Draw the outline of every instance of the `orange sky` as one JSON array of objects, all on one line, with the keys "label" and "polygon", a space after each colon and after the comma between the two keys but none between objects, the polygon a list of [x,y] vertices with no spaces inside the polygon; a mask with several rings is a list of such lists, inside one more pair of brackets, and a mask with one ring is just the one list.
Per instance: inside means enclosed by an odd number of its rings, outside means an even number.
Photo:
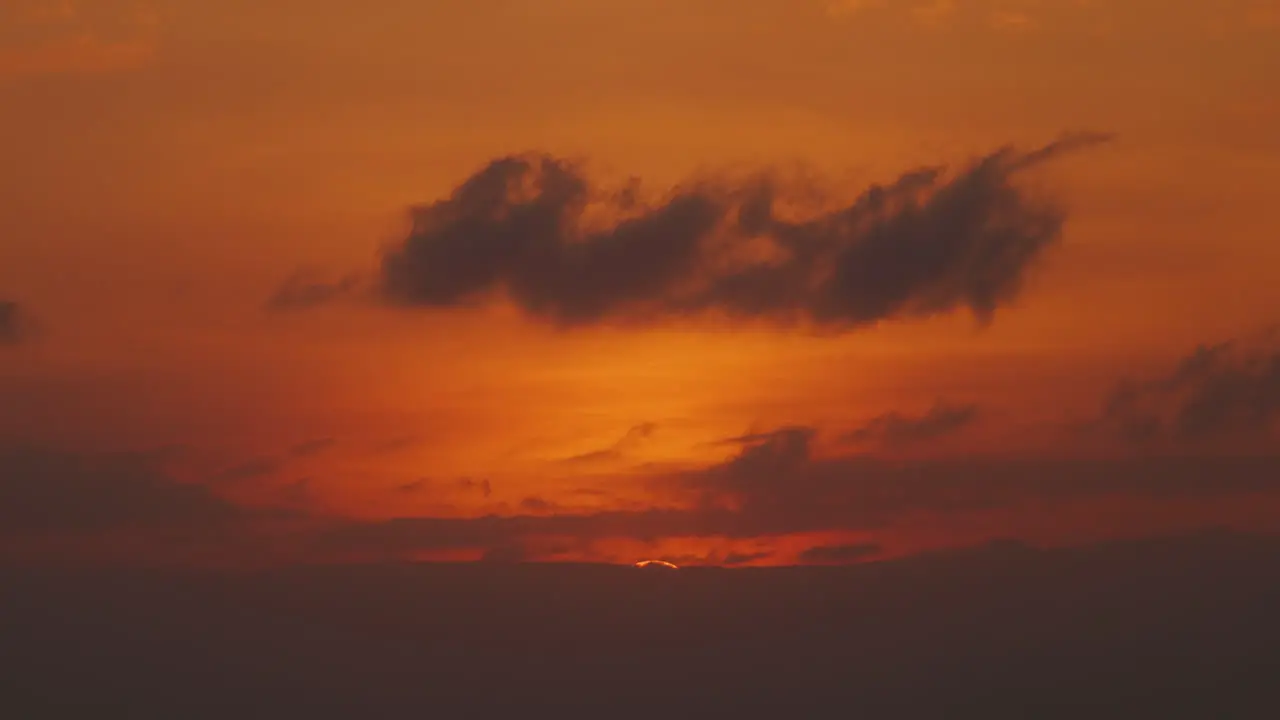
[{"label": "orange sky", "polygon": [[[584,516],[701,507],[687,480],[777,440],[768,433],[791,425],[816,429],[803,463],[774,470],[777,482],[853,456],[950,466],[978,456],[996,461],[1168,456],[1259,457],[1264,476],[1275,453],[1280,402],[1272,328],[1280,305],[1280,217],[1272,210],[1280,176],[1280,103],[1271,86],[1280,74],[1280,4],[1262,0],[862,0],[468,0],[344,2],[333,0],[0,0],[0,298],[18,309],[10,343],[0,311],[0,446],[88,457],[104,452],[163,453],[164,476],[244,507],[283,506],[312,524],[373,526],[390,518]],[[399,309],[359,295],[298,312],[270,312],[267,300],[297,271],[377,285],[379,250],[405,242],[408,207],[438,201],[492,159],[527,150],[581,160],[589,176],[612,188],[634,176],[659,193],[692,176],[734,178],[771,168],[813,174],[837,204],[916,167],[944,165],[954,170],[1007,145],[1030,151],[1075,130],[1115,134],[1110,142],[1065,155],[1018,178],[1019,187],[1066,208],[1063,237],[1026,271],[1020,292],[982,326],[964,309],[831,332],[702,314],[635,325],[605,322],[564,329],[506,305]],[[891,554],[1012,534],[1036,542],[1068,542],[1227,523],[1263,528],[1278,496],[1246,481],[1175,496],[1143,485],[1041,494],[1037,491],[998,503],[908,504],[873,522],[798,521],[732,538],[702,536],[695,517],[675,535],[614,533],[611,525],[493,532],[528,556],[629,561],[648,555],[717,562],[797,562],[808,546],[867,544]],[[1120,379],[1153,380],[1144,398],[1175,415],[1243,373],[1257,384],[1224,400],[1249,417],[1207,440],[1184,434],[1153,445],[1088,431]],[[976,418],[909,443],[875,430],[856,447],[839,437],[889,413],[920,422],[932,408],[973,406]],[[1195,347],[1236,338],[1249,348],[1192,386],[1158,386]],[[477,557],[496,548],[465,533],[404,551],[415,557]],[[274,528],[263,542],[324,546]],[[83,528],[48,525],[38,535],[78,535]],[[699,489],[731,504],[733,491]]]}]

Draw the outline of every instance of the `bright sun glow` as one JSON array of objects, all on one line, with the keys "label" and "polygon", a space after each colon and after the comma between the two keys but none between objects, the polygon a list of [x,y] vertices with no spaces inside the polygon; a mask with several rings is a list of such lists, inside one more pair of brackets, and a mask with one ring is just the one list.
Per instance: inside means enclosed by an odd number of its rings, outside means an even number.
[{"label": "bright sun glow", "polygon": [[640,568],[657,567],[673,569],[678,569],[678,566],[672,563],[661,560],[646,560],[635,563],[635,567]]}]

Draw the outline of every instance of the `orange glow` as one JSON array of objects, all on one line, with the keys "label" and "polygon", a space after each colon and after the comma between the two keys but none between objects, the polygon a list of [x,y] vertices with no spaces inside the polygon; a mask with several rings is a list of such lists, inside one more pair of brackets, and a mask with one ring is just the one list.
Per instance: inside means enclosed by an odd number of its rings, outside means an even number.
[{"label": "orange glow", "polygon": [[[960,494],[857,486],[866,459],[908,468],[931,461],[1155,457],[1165,450],[1224,458],[1275,454],[1275,434],[1156,448],[1093,432],[1118,382],[1168,377],[1193,348],[1253,334],[1277,321],[1280,215],[1271,211],[1280,176],[1274,79],[1280,72],[1275,13],[1256,3],[1156,0],[1115,3],[863,3],[820,0],[663,3],[651,12],[612,2],[504,3],[486,10],[467,0],[395,3],[374,13],[358,3],[316,0],[302,13],[283,2],[31,1],[0,6],[0,308],[18,302],[33,331],[20,339],[0,325],[0,454],[10,447],[146,456],[157,475],[263,517],[391,530],[357,549],[296,541],[321,556],[439,560],[517,559],[619,563],[660,555],[687,567],[859,562],[1011,535],[1055,544],[1203,526],[1257,527],[1274,498],[1234,493],[1093,488],[1088,496],[1030,498],[1017,483]],[[608,218],[584,214],[583,225],[611,226],[631,177],[646,200],[729,178],[787,178],[796,205],[838,206],[919,167],[957,167],[1005,145],[1029,149],[1077,128],[1116,133],[1115,141],[1021,176],[1019,189],[1062,205],[1064,233],[985,324],[967,312],[891,318],[840,329],[681,310],[646,324],[613,317],[563,328],[523,313],[509,300],[390,308],[378,285],[385,249],[406,241],[409,208],[445,199],[489,161],[529,149],[580,161],[613,202]],[[268,307],[283,281],[302,270],[358,289],[297,312]],[[883,429],[944,404],[975,407],[973,419],[912,439]],[[743,458],[744,448],[782,427],[815,429],[804,457]],[[847,518],[820,501],[840,462],[847,463]],[[781,245],[745,242],[718,262],[776,261]],[[742,466],[757,473],[739,486],[724,478]],[[707,508],[740,510],[741,527]]]},{"label": "orange glow", "polygon": [[661,560],[645,560],[634,563],[634,567],[641,568],[655,567],[673,569],[678,569],[678,566],[672,563]]}]

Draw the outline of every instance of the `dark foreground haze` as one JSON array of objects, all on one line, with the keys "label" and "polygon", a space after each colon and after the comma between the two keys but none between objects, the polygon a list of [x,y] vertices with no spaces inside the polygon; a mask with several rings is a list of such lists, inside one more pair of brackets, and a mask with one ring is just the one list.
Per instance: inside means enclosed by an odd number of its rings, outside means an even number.
[{"label": "dark foreground haze", "polygon": [[848,567],[646,570],[612,566],[463,564],[296,568],[261,572],[5,571],[0,582],[0,711],[4,718],[630,718],[671,717],[1060,718],[1277,717],[1276,667],[1280,667],[1280,540],[1221,533],[1066,550],[1038,550],[1007,542],[965,551]]}]

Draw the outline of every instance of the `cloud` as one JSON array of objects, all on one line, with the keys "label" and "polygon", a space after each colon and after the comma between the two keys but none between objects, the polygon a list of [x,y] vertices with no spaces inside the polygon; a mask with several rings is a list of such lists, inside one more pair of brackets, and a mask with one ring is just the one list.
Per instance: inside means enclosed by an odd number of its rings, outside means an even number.
[{"label": "cloud", "polygon": [[359,287],[359,275],[352,274],[333,280],[321,278],[311,271],[300,270],[286,280],[267,301],[267,309],[275,311],[288,311],[309,309],[351,294]]},{"label": "cloud", "polygon": [[310,440],[299,444],[290,449],[290,454],[296,458],[300,458],[311,457],[322,453],[333,447],[337,441],[331,437],[323,437]]},{"label": "cloud", "polygon": [[610,447],[603,449],[565,458],[562,462],[573,464],[584,464],[611,461],[619,459],[651,437],[657,429],[657,425],[653,423],[642,423],[629,429],[625,435]]},{"label": "cloud", "polygon": [[[731,457],[710,467],[651,478],[655,505],[644,509],[570,510],[535,496],[519,504],[521,514],[474,517],[405,517],[386,520],[343,519],[240,507],[218,496],[207,487],[176,482],[159,468],[158,456],[77,454],[27,450],[0,451],[0,539],[9,542],[30,535],[81,537],[118,532],[132,533],[170,554],[183,552],[164,538],[183,537],[187,549],[229,548],[249,560],[267,551],[314,559],[340,557],[403,558],[425,551],[469,550],[492,558],[543,557],[539,547],[587,547],[599,540],[654,542],[665,538],[766,539],[795,533],[874,532],[921,513],[958,517],[975,511],[1008,510],[1111,497],[1136,497],[1146,501],[1211,499],[1229,497],[1273,497],[1280,488],[1280,457],[1149,457],[1101,460],[1054,460],[967,459],[903,463],[864,457],[819,458],[810,448],[818,433],[811,428],[793,427],[756,435]],[[806,562],[854,561],[855,550],[827,548],[800,558]],[[764,558],[754,550],[741,555],[705,558],[715,564],[741,564]],[[457,488],[483,492],[483,483],[458,481]],[[409,494],[427,487],[419,482],[402,489]],[[290,489],[306,494],[306,481]]]},{"label": "cloud", "polygon": [[479,491],[485,499],[489,498],[492,493],[492,485],[488,479],[482,479],[478,480],[470,478],[463,478],[458,481],[459,487],[466,491]]},{"label": "cloud", "polygon": [[842,439],[846,442],[854,444],[876,443],[888,446],[901,446],[935,439],[952,434],[972,424],[978,418],[978,407],[973,404],[954,406],[939,403],[922,416],[908,416],[893,411],[873,418],[863,425],[845,434]]},{"label": "cloud", "polygon": [[541,497],[535,496],[529,496],[522,499],[519,506],[524,510],[531,511],[537,513],[543,513],[554,510],[556,508],[555,504]]},{"label": "cloud", "polygon": [[17,344],[25,336],[24,323],[20,307],[16,302],[7,300],[0,300],[0,346]]},{"label": "cloud", "polygon": [[1151,380],[1121,382],[1109,397],[1096,426],[1135,442],[1231,440],[1267,442],[1274,439],[1280,422],[1280,345],[1274,335],[1255,341],[1236,341],[1201,346],[1185,357],[1169,375]]},{"label": "cloud", "polygon": [[280,459],[269,457],[260,457],[249,460],[226,469],[215,476],[213,480],[221,482],[236,482],[265,477],[280,472],[284,467],[284,463]]},{"label": "cloud", "polygon": [[651,479],[653,490],[671,502],[643,509],[590,512],[551,511],[534,500],[536,513],[463,518],[407,517],[375,522],[353,522],[331,528],[316,540],[318,551],[398,558],[418,551],[499,548],[541,539],[567,539],[584,543],[611,538],[649,542],[671,537],[737,539],[762,538],[813,532],[867,532],[883,529],[904,518],[930,512],[953,517],[991,510],[1010,510],[1078,500],[1135,497],[1151,502],[1274,494],[1280,491],[1280,456],[1228,457],[1152,457],[1090,460],[1048,459],[965,459],[899,463],[867,457],[817,458],[809,447],[818,433],[813,428],[793,427],[759,435],[728,460],[704,469]]},{"label": "cloud", "polygon": [[459,185],[448,198],[412,209],[412,231],[384,252],[377,283],[381,296],[398,307],[463,308],[505,297],[534,317],[567,326],[622,320],[649,321],[713,312],[733,318],[807,323],[846,330],[892,319],[923,317],[967,309],[983,322],[990,322],[998,308],[1016,297],[1032,264],[1061,237],[1066,214],[1055,203],[1030,196],[1016,182],[1018,174],[1060,155],[1108,140],[1101,134],[1072,134],[1027,153],[1004,147],[951,174],[939,166],[910,171],[888,185],[872,185],[852,201],[821,212],[799,212],[796,188],[766,172],[744,180],[694,181],[678,187],[660,201],[645,203],[634,186],[614,191],[594,186],[574,163],[541,154],[498,158]]},{"label": "cloud", "polygon": [[860,543],[858,544],[828,545],[811,547],[803,551],[798,558],[802,563],[813,564],[846,564],[861,561],[879,554],[883,551],[882,547],[873,543]]},{"label": "cloud", "polygon": [[723,557],[718,564],[729,566],[745,565],[759,560],[763,560],[772,556],[772,553],[768,552],[742,553],[730,552]]},{"label": "cloud", "polygon": [[375,522],[355,522],[333,527],[318,537],[318,549],[325,551],[368,553],[396,557],[417,551],[501,547],[529,538],[560,537],[587,540],[616,537],[646,540],[678,536],[688,537],[721,535],[747,537],[740,532],[734,532],[734,519],[731,513],[716,511],[665,509],[650,509],[635,511],[608,511],[584,514],[522,515],[506,516],[492,515],[471,518],[407,517]]},{"label": "cloud", "polygon": [[35,533],[94,533],[115,530],[160,529],[164,528],[207,529],[244,518],[246,511],[216,496],[203,486],[177,483],[157,468],[155,459],[141,454],[82,454],[36,449],[0,449],[0,535],[8,536]]},{"label": "cloud", "polygon": [[1104,459],[1035,458],[1031,459],[966,458],[905,462],[864,456],[816,457],[813,450],[817,429],[791,426],[769,434],[760,434],[724,463],[657,481],[656,491],[668,490],[699,508],[733,511],[732,532],[761,535],[824,530],[867,530],[885,526],[906,515],[920,512],[961,513],[1106,496],[1137,496],[1155,500],[1274,492],[1280,490],[1280,455],[1232,457],[1181,456]]}]

